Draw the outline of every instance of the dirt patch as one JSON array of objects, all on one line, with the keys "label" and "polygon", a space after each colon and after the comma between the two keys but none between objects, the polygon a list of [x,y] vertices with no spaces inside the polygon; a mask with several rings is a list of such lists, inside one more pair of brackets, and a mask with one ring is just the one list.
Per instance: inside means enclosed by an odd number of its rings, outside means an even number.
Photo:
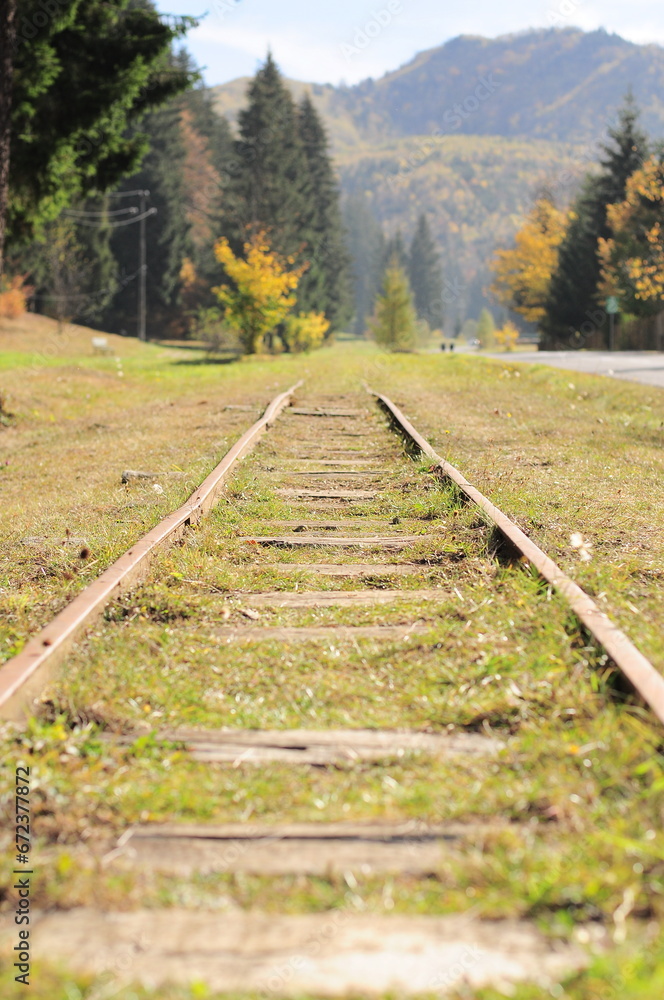
[{"label": "dirt patch", "polygon": [[[462,917],[361,917],[344,910],[321,915],[277,917],[273,915],[194,913],[183,910],[139,910],[128,913],[101,912],[91,909],[81,909],[41,917],[32,929],[31,942],[37,953],[55,955],[78,971],[97,974],[110,973],[120,983],[138,982],[151,988],[168,982],[191,984],[193,953],[196,977],[214,991],[240,990],[286,996],[308,993],[320,996],[342,996],[352,992],[374,995],[394,990],[410,995],[434,990],[441,996],[464,984],[476,989],[532,980],[546,992],[565,975],[584,968],[588,961],[578,946],[549,943],[530,923],[511,921],[482,922]],[[9,951],[13,924],[7,921],[3,946]]]}]

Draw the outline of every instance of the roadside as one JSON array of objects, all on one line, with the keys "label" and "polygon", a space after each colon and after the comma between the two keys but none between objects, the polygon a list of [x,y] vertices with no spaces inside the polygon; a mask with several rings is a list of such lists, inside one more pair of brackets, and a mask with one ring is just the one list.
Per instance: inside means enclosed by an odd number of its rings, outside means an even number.
[{"label": "roadside", "polygon": [[516,351],[507,353],[483,353],[479,356],[517,363],[538,364],[595,375],[607,376],[657,387],[664,388],[664,354],[655,352],[637,351],[622,351],[618,352],[598,351]]}]

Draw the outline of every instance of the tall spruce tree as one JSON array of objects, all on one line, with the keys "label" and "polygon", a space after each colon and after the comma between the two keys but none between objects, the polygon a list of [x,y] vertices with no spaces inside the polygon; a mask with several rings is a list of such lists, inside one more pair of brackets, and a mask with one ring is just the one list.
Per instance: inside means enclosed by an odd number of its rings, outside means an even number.
[{"label": "tall spruce tree", "polygon": [[299,311],[323,312],[331,325],[330,329],[337,329],[351,318],[352,310],[349,277],[349,255],[341,213],[339,191],[328,149],[328,139],[322,122],[309,96],[305,95],[299,107],[299,130],[308,166],[308,183],[306,187],[309,215],[304,233],[306,244],[302,255],[309,265],[300,282],[297,298]]},{"label": "tall spruce tree", "polygon": [[46,5],[43,0],[13,0],[1,4],[2,54],[0,61],[0,271],[5,228],[12,244],[32,239],[42,223],[56,218],[63,207],[96,192],[107,191],[137,165],[145,151],[144,137],[138,131],[127,133],[127,125],[188,85],[190,78],[166,62],[172,41],[196,21],[188,17],[163,22],[150,0],[61,0]]},{"label": "tall spruce tree", "polygon": [[244,243],[258,232],[264,230],[273,249],[285,256],[299,256],[304,248],[310,215],[310,185],[307,159],[300,133],[297,109],[272,57],[269,53],[266,62],[253,79],[248,92],[249,104],[239,115],[239,136],[234,145],[235,163],[226,192],[223,229],[235,253],[241,252]]},{"label": "tall spruce tree", "polygon": [[375,299],[380,287],[383,270],[385,240],[382,229],[373,212],[366,193],[362,192],[349,197],[344,204],[343,213],[351,262],[351,272],[354,294],[354,318],[353,331],[360,336],[366,332],[367,317],[371,315]]},{"label": "tall spruce tree", "polygon": [[[35,311],[63,320],[75,320],[94,326],[100,323],[110,302],[117,290],[117,263],[111,252],[109,219],[103,215],[108,208],[107,199],[101,202],[97,198],[92,202],[82,202],[69,214],[64,214],[54,221],[45,224],[42,239],[21,247],[14,253],[7,256],[9,270],[27,275],[30,285],[34,288],[33,305]],[[87,213],[95,213],[94,220],[85,218]]]},{"label": "tall spruce tree", "polygon": [[408,273],[415,305],[419,318],[426,321],[432,329],[441,329],[443,324],[442,275],[440,263],[440,255],[435,244],[426,215],[422,213],[419,217],[417,227],[411,245],[408,260]]},{"label": "tall spruce tree", "polygon": [[[7,261],[11,272],[25,274],[35,290],[36,309],[55,315],[63,308],[71,318],[117,332],[134,333],[137,327],[139,254],[139,226],[126,212],[130,206],[137,212],[139,197],[118,198],[113,195],[138,190],[151,190],[149,205],[159,210],[146,221],[147,263],[147,325],[150,336],[183,335],[193,310],[216,303],[210,288],[219,280],[219,268],[214,258],[213,245],[219,230],[217,223],[223,196],[221,173],[232,153],[232,136],[227,121],[213,110],[210,93],[197,82],[196,86],[170,99],[158,112],[148,114],[138,126],[151,147],[137,171],[109,196],[78,203],[56,220],[45,224],[41,239],[12,250]],[[183,50],[168,57],[175,72],[197,79],[197,71],[189,55]],[[193,266],[193,284],[183,286],[181,269],[186,257]]]},{"label": "tall spruce tree", "polygon": [[609,130],[609,141],[603,145],[600,175],[588,177],[573,207],[574,216],[560,247],[557,267],[552,276],[542,323],[543,335],[540,342],[542,348],[583,346],[582,330],[602,325],[603,313],[598,307],[598,292],[601,270],[597,240],[609,238],[611,234],[607,218],[607,205],[623,200],[628,179],[641,164],[647,153],[647,138],[638,125],[639,114],[632,97],[628,95],[620,112],[617,126]]},{"label": "tall spruce tree", "polygon": [[408,274],[409,260],[409,256],[401,229],[398,229],[393,237],[388,238],[385,242],[383,250],[383,270],[391,267],[396,260],[398,266]]},{"label": "tall spruce tree", "polygon": [[[179,333],[177,303],[179,288],[179,275],[183,258],[191,253],[183,172],[186,154],[180,122],[181,101],[172,101],[165,107],[149,115],[141,127],[149,137],[150,147],[139,171],[124,181],[118,193],[140,190],[150,190],[149,207],[157,208],[157,213],[146,220],[147,262],[146,296],[148,337]],[[109,330],[133,333],[136,329],[138,300],[139,248],[139,225],[128,225],[112,230],[111,247],[117,262],[120,287],[104,316],[104,322]],[[137,198],[111,198],[115,206],[138,205]]]},{"label": "tall spruce tree", "polygon": [[[188,214],[193,223],[191,253],[197,279],[197,296],[200,305],[213,306],[216,301],[211,289],[219,280],[219,264],[214,254],[214,241],[223,231],[222,219],[226,192],[230,186],[229,171],[233,171],[234,157],[234,139],[228,120],[214,109],[212,93],[206,88],[198,85],[178,98],[182,112],[183,138],[188,150],[185,171],[188,193]],[[181,52],[179,59],[185,58]]]}]

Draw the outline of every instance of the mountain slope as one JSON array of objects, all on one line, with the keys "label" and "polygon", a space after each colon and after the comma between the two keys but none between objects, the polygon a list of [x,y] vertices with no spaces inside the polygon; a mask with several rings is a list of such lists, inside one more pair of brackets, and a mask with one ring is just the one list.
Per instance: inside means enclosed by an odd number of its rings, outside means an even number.
[{"label": "mountain slope", "polygon": [[[600,30],[587,33],[575,28],[533,31],[491,39],[464,35],[420,54],[395,72],[348,88],[287,81],[297,98],[308,85],[315,103],[324,117],[337,151],[387,139],[412,135],[477,134],[571,142],[593,141],[603,134],[628,89],[632,89],[643,114],[643,126],[656,137],[664,136],[664,48],[656,45],[640,46]],[[244,102],[247,81],[236,80],[213,89],[219,111],[233,119]]]},{"label": "mountain slope", "polygon": [[345,100],[357,121],[361,110],[370,107],[377,128],[399,135],[442,133],[485,134],[564,141],[582,141],[600,136],[630,87],[643,110],[645,128],[659,135],[664,134],[664,49],[655,45],[639,46],[602,31],[585,33],[577,29],[549,29],[492,39],[462,36],[418,56],[405,66],[379,80],[362,83],[348,92]]},{"label": "mountain slope", "polygon": [[[296,100],[308,89],[328,128],[344,195],[365,197],[390,236],[400,227],[409,240],[419,212],[426,211],[441,251],[446,280],[448,326],[456,317],[476,316],[487,301],[490,260],[496,246],[508,244],[539,189],[546,186],[562,205],[568,201],[578,180],[597,158],[597,146],[630,87],[643,113],[643,124],[653,137],[664,137],[664,47],[638,46],[600,30],[588,33],[572,28],[534,31],[493,39],[464,36],[422,53],[393,73],[347,88],[287,81]],[[248,80],[238,80],[214,89],[217,110],[233,122],[244,103]]]},{"label": "mountain slope", "polygon": [[581,148],[563,144],[488,136],[459,136],[430,139],[399,139],[368,152],[354,151],[337,158],[344,193],[351,198],[362,196],[391,235],[399,228],[410,240],[420,213],[425,210],[441,253],[444,274],[446,326],[451,331],[456,317],[476,316],[488,301],[486,291],[490,281],[489,262],[496,247],[510,242],[536,192],[546,187],[564,201],[585,167]]}]

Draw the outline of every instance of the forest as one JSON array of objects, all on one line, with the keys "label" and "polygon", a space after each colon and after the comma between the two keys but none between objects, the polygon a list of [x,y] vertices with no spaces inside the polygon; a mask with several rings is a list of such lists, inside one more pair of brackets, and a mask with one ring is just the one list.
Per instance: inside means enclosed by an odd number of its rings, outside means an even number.
[{"label": "forest", "polygon": [[[652,100],[642,109],[629,90],[628,110],[605,129],[604,147],[587,144],[590,128],[539,113],[538,123],[518,115],[507,51],[529,64],[540,58],[537,86],[550,87],[551,66],[560,69],[559,89],[618,55],[626,68],[633,65],[635,46],[602,32],[554,30],[494,41],[461,38],[421,55],[398,74],[347,89],[285,81],[270,54],[256,77],[209,90],[182,43],[192,19],[162,20],[149,0],[133,0],[115,5],[69,3],[44,27],[33,26],[35,4],[22,0],[15,58],[16,95],[4,127],[11,140],[2,296],[50,316],[140,338],[204,340],[215,350],[292,350],[314,347],[339,329],[368,335],[386,273],[398,265],[415,309],[414,343],[434,332],[453,338],[488,311],[501,327],[508,322],[554,346],[579,346],[606,336],[607,318],[600,310],[607,296],[619,298],[629,319],[650,318],[654,309],[639,284],[658,266],[652,244],[660,208],[636,206],[638,183],[657,186],[658,144],[646,136],[645,125],[660,120]],[[75,39],[102,25],[116,49],[103,56],[125,61],[115,87],[103,87],[96,107],[87,102],[53,115],[69,92],[60,71]],[[453,101],[457,76],[470,81],[471,66],[497,82],[478,103],[477,114],[452,115],[465,124],[454,133],[431,125],[437,113],[430,101]],[[275,276],[285,283],[274,304],[276,320],[259,338],[243,338],[237,296],[263,296]],[[72,69],[91,89],[105,67],[94,47]],[[387,119],[384,112],[395,101],[429,115],[428,121]],[[634,245],[644,211],[650,220],[651,253],[638,255]],[[617,82],[591,98],[607,112]],[[533,247],[539,255],[535,276],[524,279]],[[655,158],[628,190],[627,182],[649,155]],[[44,57],[38,69],[28,57],[38,46]],[[658,71],[658,53],[647,52],[651,74]],[[137,55],[147,36],[151,47],[147,61]],[[251,252],[256,271],[242,273]]]}]

